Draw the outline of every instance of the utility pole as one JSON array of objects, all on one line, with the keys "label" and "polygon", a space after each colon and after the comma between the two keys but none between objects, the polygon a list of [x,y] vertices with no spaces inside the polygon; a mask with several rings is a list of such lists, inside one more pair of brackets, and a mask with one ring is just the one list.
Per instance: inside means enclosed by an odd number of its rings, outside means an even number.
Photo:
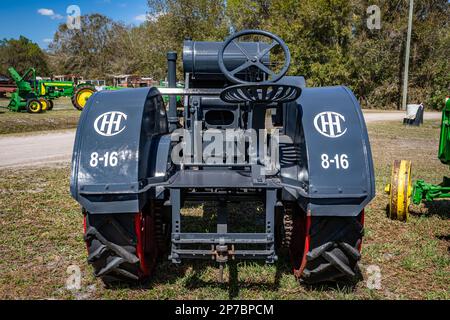
[{"label": "utility pole", "polygon": [[413,18],[413,14],[414,0],[410,0],[409,9],[409,16],[408,25],[407,40],[405,56],[405,63],[404,76],[403,89],[402,110],[406,110],[408,97],[407,98],[408,92],[408,88],[409,70],[410,50],[411,40],[412,26]]}]

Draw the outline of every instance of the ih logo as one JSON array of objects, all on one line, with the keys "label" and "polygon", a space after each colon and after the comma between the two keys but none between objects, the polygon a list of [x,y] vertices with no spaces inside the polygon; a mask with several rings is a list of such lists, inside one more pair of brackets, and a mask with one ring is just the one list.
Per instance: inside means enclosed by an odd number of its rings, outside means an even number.
[{"label": "ih logo", "polygon": [[327,137],[332,138],[337,138],[343,136],[347,132],[347,128],[345,126],[345,121],[346,121],[344,116],[338,113],[334,112],[322,112],[315,117],[314,121],[314,125],[317,131],[321,134]]},{"label": "ih logo", "polygon": [[94,124],[94,128],[98,134],[109,137],[114,136],[121,133],[126,127],[125,123],[127,119],[127,115],[121,112],[112,111],[114,112],[108,112],[101,115],[96,119]]}]

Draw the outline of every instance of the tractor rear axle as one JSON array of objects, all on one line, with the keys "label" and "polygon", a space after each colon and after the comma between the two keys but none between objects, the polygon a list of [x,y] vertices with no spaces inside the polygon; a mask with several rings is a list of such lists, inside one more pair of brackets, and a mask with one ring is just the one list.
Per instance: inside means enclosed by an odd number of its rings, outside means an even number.
[{"label": "tractor rear axle", "polygon": [[433,201],[436,199],[450,198],[450,178],[444,177],[443,182],[439,185],[429,184],[422,180],[418,180],[414,185],[413,194],[412,199],[414,204],[418,205],[424,200],[429,201]]}]

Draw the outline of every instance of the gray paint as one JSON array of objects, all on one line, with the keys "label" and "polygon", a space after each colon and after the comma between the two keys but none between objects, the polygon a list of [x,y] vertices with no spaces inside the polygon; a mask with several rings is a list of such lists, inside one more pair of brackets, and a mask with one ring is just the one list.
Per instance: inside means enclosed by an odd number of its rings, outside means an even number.
[{"label": "gray paint", "polygon": [[[190,73],[190,76],[195,79],[201,78],[226,80],[219,67],[218,60],[218,53],[223,43],[224,42],[185,41],[183,49],[183,65],[185,73]],[[245,56],[234,44],[230,44],[224,54],[224,62],[228,70],[232,70],[246,62],[248,60]],[[248,42],[239,44],[250,54],[263,51],[268,45],[264,43]],[[262,58],[262,62],[267,66],[269,63],[269,53]]]},{"label": "gray paint", "polygon": [[[290,171],[283,175],[282,179],[284,186],[296,191],[299,201],[312,215],[323,216],[357,216],[375,196],[375,183],[373,163],[367,131],[361,109],[354,96],[348,88],[340,87],[304,88],[302,95],[297,101],[296,107],[292,103],[286,111],[291,122],[295,118],[297,129],[300,123],[303,131],[288,130],[287,135],[292,137],[293,141],[304,141],[306,152],[304,161],[308,171],[307,179],[302,181]],[[344,117],[345,121],[341,121],[342,131],[346,130],[342,136],[335,138],[325,136],[316,129],[314,122],[316,116],[324,112],[336,112]],[[326,170],[322,165],[322,156],[326,153],[331,161],[336,156],[348,155],[349,169],[337,169],[336,164],[330,163],[330,167]],[[300,133],[303,137],[294,137]]]},{"label": "gray paint", "polygon": [[[167,54],[168,68],[168,88],[176,88],[176,70],[177,52],[170,52]],[[169,98],[168,119],[170,132],[176,130],[178,122],[177,111],[177,100],[176,96],[171,95]]]},{"label": "gray paint", "polygon": [[[147,184],[147,178],[154,176],[154,169],[157,145],[161,134],[167,133],[167,117],[164,109],[156,110],[157,106],[163,106],[159,92],[154,88],[143,88],[141,89],[128,89],[117,91],[103,91],[92,96],[82,114],[76,136],[72,164],[71,191],[73,197],[78,201],[91,213],[113,213],[138,212],[142,207],[147,194],[139,191]],[[122,118],[120,124],[124,129],[118,134],[111,136],[103,136],[94,129],[97,120],[97,129],[102,126],[102,115],[110,112],[120,112],[126,115],[126,119]],[[116,166],[105,158],[113,152],[118,152],[118,162]],[[98,154],[99,162],[91,162],[93,153]]]},{"label": "gray paint", "polygon": [[[360,107],[350,90],[344,87],[307,88],[304,77],[295,76],[283,77],[278,83],[302,88],[302,94],[296,102],[261,105],[252,110],[249,106],[228,104],[218,100],[221,88],[226,87],[227,82],[216,61],[222,42],[198,42],[186,41],[183,54],[187,86],[195,89],[197,84],[207,88],[198,89],[204,96],[193,94],[185,111],[190,113],[190,119],[204,121],[208,111],[227,110],[234,112],[235,119],[228,127],[264,128],[266,107],[283,109],[283,128],[280,151],[280,174],[264,177],[260,175],[260,165],[247,164],[228,167],[201,163],[175,168],[169,159],[172,148],[165,111],[159,89],[147,88],[102,92],[92,96],[82,114],[77,132],[72,163],[71,194],[91,214],[138,213],[150,199],[157,199],[170,209],[172,218],[172,247],[169,259],[175,264],[186,258],[212,258],[221,263],[228,260],[227,250],[233,245],[232,257],[247,259],[264,259],[268,264],[277,260],[275,249],[275,207],[280,206],[286,201],[296,201],[312,216],[357,216],[375,195],[374,170],[367,131]],[[221,210],[217,224],[217,233],[184,233],[181,229],[181,209],[186,199],[212,199],[221,202]],[[249,198],[265,202],[265,233],[228,233],[226,202],[231,201],[241,202]],[[233,69],[245,61],[243,54],[233,45],[224,57],[227,68]],[[337,168],[336,164],[328,160],[329,168],[323,168],[322,157],[325,153],[331,161],[346,154],[349,168]],[[257,53],[266,45],[257,43],[242,43],[248,50]],[[117,166],[105,161],[106,155],[117,151],[119,158]],[[211,244],[212,250],[196,250],[198,244]],[[242,244],[259,245],[254,250],[238,249]],[[101,158],[94,166],[91,162],[94,151]],[[241,112],[249,112],[245,125]],[[172,59],[171,85],[174,81],[173,59]],[[205,90],[215,90],[213,98]],[[204,127],[224,127],[215,123]],[[185,248],[192,243],[195,248]],[[111,123],[112,113],[116,122]]]}]

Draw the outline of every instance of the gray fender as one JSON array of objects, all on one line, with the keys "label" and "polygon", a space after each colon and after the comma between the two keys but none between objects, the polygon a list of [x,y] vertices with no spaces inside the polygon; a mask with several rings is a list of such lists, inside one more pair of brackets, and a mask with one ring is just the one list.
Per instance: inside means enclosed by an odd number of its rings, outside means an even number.
[{"label": "gray fender", "polygon": [[[147,200],[151,195],[152,186],[156,186],[165,181],[165,172],[161,172],[161,162],[158,158],[158,148],[169,147],[167,141],[168,134],[166,113],[160,93],[156,88],[141,88],[115,91],[106,91],[95,93],[88,101],[86,106],[81,115],[76,135],[73,153],[70,189],[73,197],[89,212],[93,214],[112,213],[136,213],[140,211]],[[167,155],[163,165],[167,165]]]},{"label": "gray fender", "polygon": [[353,93],[347,87],[339,86],[338,87],[304,88],[301,97],[294,103],[289,104],[286,109],[287,116],[285,119],[287,136],[294,141],[301,153],[301,162],[296,166],[296,170],[289,168],[281,170],[282,180],[285,190],[296,198],[308,213],[318,216],[357,216],[375,196],[375,183],[373,162],[367,130],[362,111]]}]

